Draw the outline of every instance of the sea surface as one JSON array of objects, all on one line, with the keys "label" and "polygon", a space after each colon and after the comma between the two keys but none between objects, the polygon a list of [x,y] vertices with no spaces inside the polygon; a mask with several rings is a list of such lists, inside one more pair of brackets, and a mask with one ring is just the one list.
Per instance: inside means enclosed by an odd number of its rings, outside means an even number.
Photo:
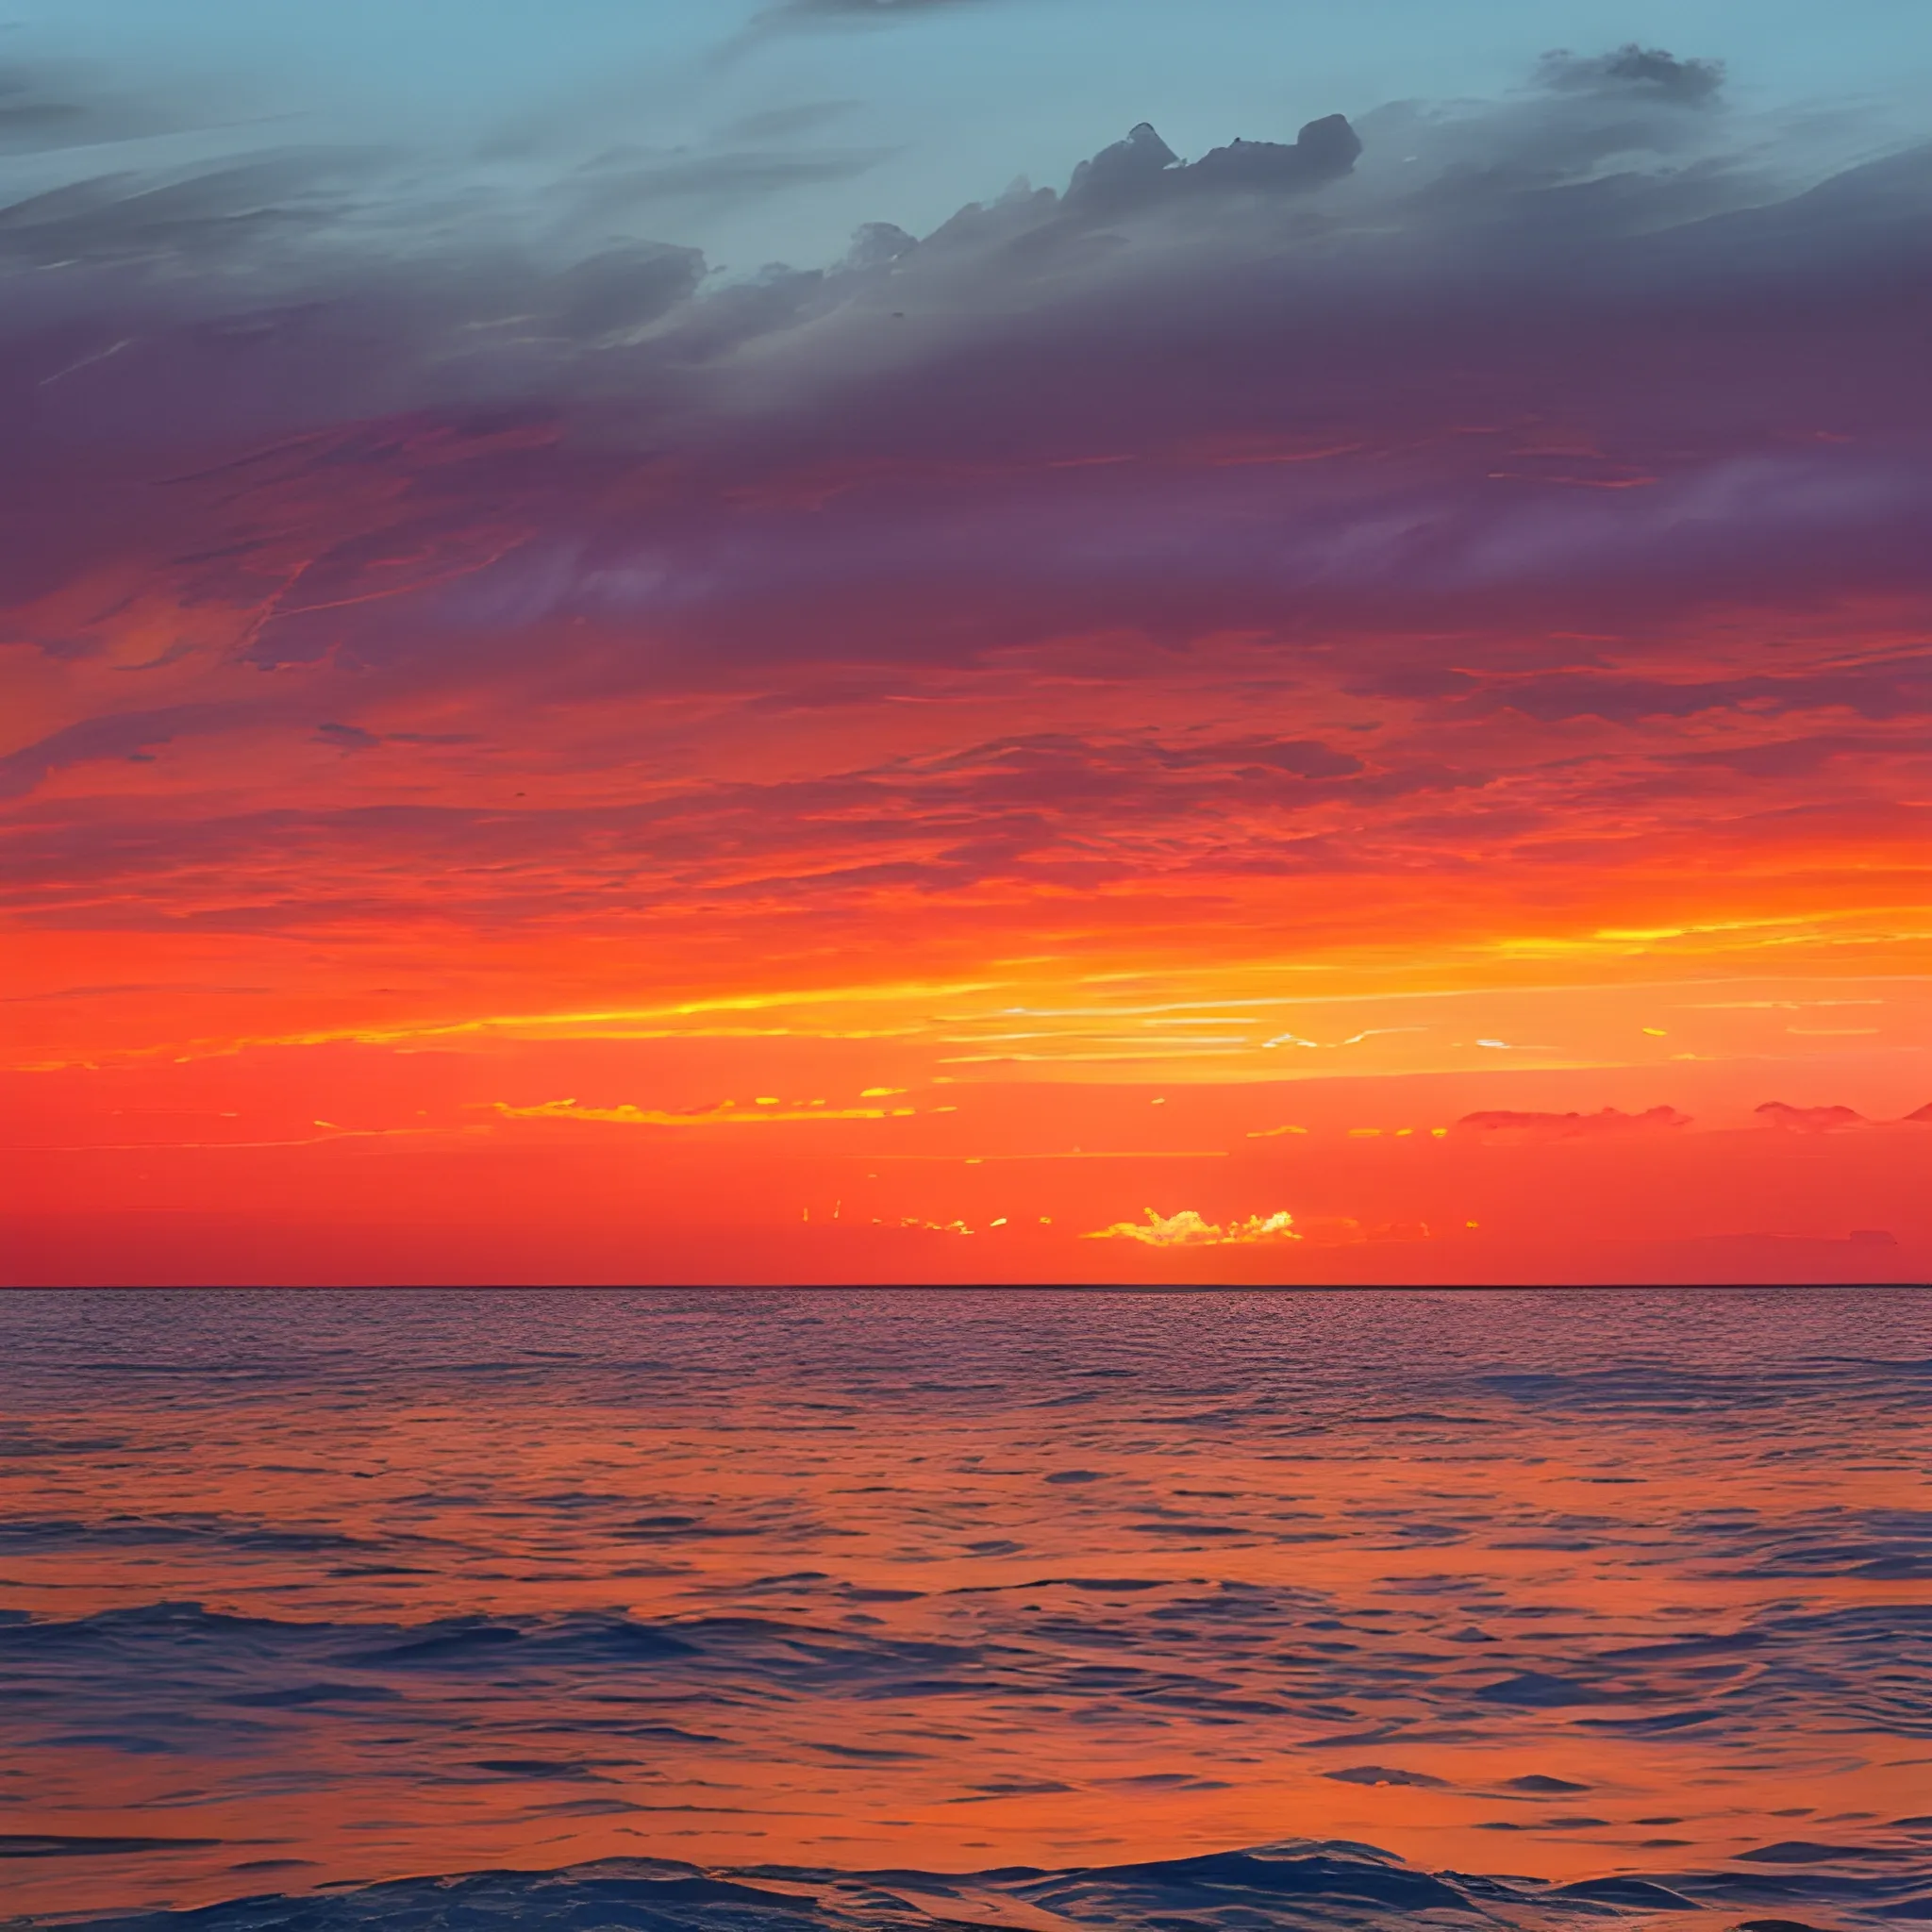
[{"label": "sea surface", "polygon": [[810,1932],[906,1925],[1190,1932],[1385,1925],[1902,1926],[1932,1918],[1932,1522],[1924,1482],[1932,1403],[1932,1294],[1884,1290],[1575,1292],[11,1292],[0,1310],[0,1924],[72,1919],[242,1928],[627,1928]]}]

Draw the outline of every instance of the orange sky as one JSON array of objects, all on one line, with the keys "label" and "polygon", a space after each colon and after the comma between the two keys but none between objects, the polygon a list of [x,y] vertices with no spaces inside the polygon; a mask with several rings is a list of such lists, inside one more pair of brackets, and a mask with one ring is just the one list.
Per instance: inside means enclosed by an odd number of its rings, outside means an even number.
[{"label": "orange sky", "polygon": [[[1010,198],[877,258],[723,287],[664,286],[659,308],[585,337],[542,260],[399,255],[364,234],[325,256],[183,261],[174,283],[79,235],[75,276],[42,282],[0,352],[12,555],[0,577],[8,1266],[21,1280],[1684,1278],[1923,1273],[1932,1224],[1908,1182],[1927,1149],[1928,874],[1924,441],[1932,414],[1919,325],[1893,272],[1912,235],[1869,170],[1783,199],[1657,162],[1602,195],[1592,115],[1656,156],[1681,155],[1690,109],[1598,63],[1546,103],[1458,123],[1498,172],[1440,193],[1344,163],[1227,199]],[[567,273],[633,276],[620,250]]]},{"label": "orange sky", "polygon": [[[1358,696],[1322,660],[1287,662],[1257,636],[1212,637],[1151,666],[1131,637],[1074,638],[932,669],[740,673],[676,692],[380,691],[339,724],[354,684],[329,665],[264,672],[220,633],[164,652],[117,610],[97,651],[68,661],[10,650],[42,743],[115,720],[116,678],[142,678],[149,751],[73,758],[16,800],[7,1039],[12,1278],[57,1281],[1901,1278],[1926,1266],[1927,1074],[1924,808],[1907,799],[1917,727],[1865,729],[1861,750],[1761,784],[1753,765],[1842,722],[1742,704],[1671,717],[1540,719],[1496,705]],[[1741,612],[1591,652],[1605,681],[1736,682],[1765,614]],[[1895,655],[1904,617],[1888,609],[1813,616],[1776,667],[1792,690]],[[1375,638],[1391,657],[1441,641]],[[1855,1117],[1765,1114],[1767,1102]]]}]

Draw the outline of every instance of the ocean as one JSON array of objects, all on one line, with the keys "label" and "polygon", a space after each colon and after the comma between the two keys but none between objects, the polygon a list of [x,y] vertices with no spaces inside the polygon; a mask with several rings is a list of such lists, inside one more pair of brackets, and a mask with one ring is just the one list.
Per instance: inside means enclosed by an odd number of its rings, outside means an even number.
[{"label": "ocean", "polygon": [[0,1304],[0,1922],[231,1928],[709,1928],[789,1932],[909,1925],[1188,1932],[1378,1924],[1893,1926],[1932,1918],[1932,1521],[1925,1491],[1932,1296],[1910,1289],[1675,1291],[10,1292]]}]

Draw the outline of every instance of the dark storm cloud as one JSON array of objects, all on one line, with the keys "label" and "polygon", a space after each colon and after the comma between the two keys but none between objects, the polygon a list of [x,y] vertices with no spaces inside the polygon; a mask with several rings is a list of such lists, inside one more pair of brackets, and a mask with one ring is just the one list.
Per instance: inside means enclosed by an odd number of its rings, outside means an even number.
[{"label": "dark storm cloud", "polygon": [[1292,144],[1241,140],[1208,152],[1192,163],[1183,163],[1149,124],[1140,124],[1124,139],[1075,167],[1064,199],[1066,210],[1084,219],[1114,218],[1207,194],[1237,192],[1274,195],[1316,188],[1347,175],[1361,151],[1361,142],[1344,116],[1331,115],[1304,125]]},{"label": "dark storm cloud", "polygon": [[[1155,638],[1442,612],[1656,611],[1703,598],[1920,590],[1932,493],[1932,377],[1918,315],[1932,280],[1932,156],[1918,150],[1810,182],[1757,128],[1733,129],[1715,65],[1638,47],[1546,59],[1531,87],[1503,103],[1408,106],[1310,122],[1292,141],[1238,140],[1186,161],[1144,124],[1050,189],[970,205],[925,238],[870,224],[843,262],[718,283],[674,236],[678,201],[765,195],[873,164],[869,153],[607,156],[515,208],[412,201],[393,158],[283,153],[159,177],[126,170],[0,205],[0,259],[13,260],[0,332],[0,429],[16,454],[1,489],[19,543],[0,567],[0,595],[37,596],[136,540],[181,596],[252,610],[239,647],[255,663],[427,664],[548,620],[645,625],[661,646],[606,675],[647,679],[674,657],[960,655],[1049,632],[1126,625]],[[1918,672],[1861,670],[1857,693],[1716,675],[1668,690],[1557,661],[1486,696],[1540,717],[1673,714],[1767,701],[1894,718],[1915,710]],[[1364,650],[1365,690],[1415,668]],[[218,473],[270,447],[266,469]]]}]

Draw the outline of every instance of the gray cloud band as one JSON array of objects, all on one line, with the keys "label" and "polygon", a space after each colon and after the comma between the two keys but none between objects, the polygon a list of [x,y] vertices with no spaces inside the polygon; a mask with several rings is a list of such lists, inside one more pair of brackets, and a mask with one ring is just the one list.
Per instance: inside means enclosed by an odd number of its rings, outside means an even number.
[{"label": "gray cloud band", "polygon": [[[1640,610],[1703,595],[1924,587],[1932,394],[1916,314],[1932,275],[1932,151],[1917,150],[1812,180],[1730,125],[1716,66],[1631,46],[1600,57],[1550,56],[1519,98],[1320,119],[1290,142],[1237,142],[1185,163],[1146,125],[1080,166],[1068,186],[971,206],[923,240],[874,224],[843,262],[717,286],[695,251],[610,224],[665,208],[625,173],[556,184],[546,208],[568,215],[540,244],[490,216],[433,219],[402,192],[396,159],[372,153],[262,155],[159,177],[130,170],[46,188],[0,207],[0,428],[14,454],[0,490],[16,540],[0,594],[28,600],[142,534],[191,595],[262,604],[245,648],[260,662],[312,660],[347,642],[372,663],[442,647],[436,640],[575,615],[661,623],[666,639],[736,652],[735,608],[773,653],[824,651],[825,625],[770,626],[774,603],[820,614],[860,655],[958,649],[900,622],[897,603],[922,584],[976,585],[997,642],[1002,585],[1033,596],[1046,625],[1194,608],[1205,625],[1513,597]],[[773,191],[794,163],[766,156],[748,173],[724,158],[688,164],[682,192]],[[292,573],[268,553],[320,511],[323,545]]]}]

